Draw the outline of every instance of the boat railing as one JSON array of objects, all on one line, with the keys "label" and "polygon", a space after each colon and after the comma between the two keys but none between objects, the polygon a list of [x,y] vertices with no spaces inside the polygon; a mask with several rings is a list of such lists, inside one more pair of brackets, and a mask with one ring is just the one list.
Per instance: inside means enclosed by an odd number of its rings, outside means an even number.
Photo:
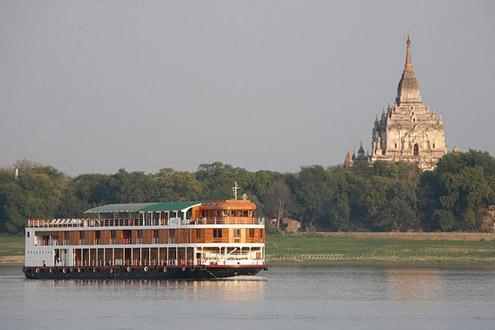
[{"label": "boat railing", "polygon": [[[74,260],[74,267],[88,267],[121,266],[125,267],[129,266],[134,267],[161,267],[165,266],[186,267],[204,265],[240,265],[238,264],[262,265],[266,262],[262,259],[239,259],[235,258],[221,259],[198,259],[194,260],[190,259],[171,259],[167,260],[163,259],[159,260],[154,260],[142,259],[144,260],[134,259],[134,260],[126,258],[125,260],[115,259],[112,263],[112,260],[104,260],[100,259],[94,260]],[[61,260],[56,263],[56,266],[64,266],[68,265],[68,261]]]},{"label": "boat railing", "polygon": [[56,239],[50,239],[46,240],[42,239],[38,239],[36,240],[35,241],[35,245],[38,246],[55,246],[59,245],[59,241]]},{"label": "boat railing", "polygon": [[84,227],[110,227],[133,226],[160,226],[173,225],[177,226],[186,225],[211,225],[238,224],[247,225],[251,224],[256,225],[264,225],[266,219],[262,218],[242,217],[225,217],[223,218],[210,218],[188,219],[179,219],[179,221],[170,221],[163,219],[154,220],[132,219],[29,219],[26,226],[29,228],[61,228]]},{"label": "boat railing", "polygon": [[241,217],[240,217],[225,217],[221,218],[205,218],[190,220],[190,224],[205,225],[228,224],[264,224],[265,221],[264,218]]}]

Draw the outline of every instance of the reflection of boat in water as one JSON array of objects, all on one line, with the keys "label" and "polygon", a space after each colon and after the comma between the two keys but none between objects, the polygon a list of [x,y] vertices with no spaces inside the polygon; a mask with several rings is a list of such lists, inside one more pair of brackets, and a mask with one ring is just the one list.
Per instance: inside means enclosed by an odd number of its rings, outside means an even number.
[{"label": "reflection of boat in water", "polygon": [[[203,280],[156,280],[134,279],[125,280],[117,279],[87,279],[65,280],[56,280],[48,281],[51,286],[55,289],[60,289],[88,287],[92,288],[101,286],[101,290],[113,290],[110,288],[132,288],[133,292],[147,292],[152,293],[161,299],[170,299],[171,295],[179,295],[174,297],[196,300],[246,301],[260,300],[264,298],[267,279],[260,276],[234,276],[236,277],[207,279]],[[38,287],[35,281],[29,281],[25,284]]]},{"label": "reflection of boat in water", "polygon": [[257,205],[247,200],[208,201],[120,204],[106,205],[87,210],[83,219],[28,220],[26,229],[25,262],[24,273],[27,278],[74,279],[197,279],[220,278],[243,275],[254,275],[266,267],[264,259],[264,220],[255,218],[254,213]]},{"label": "reflection of boat in water", "polygon": [[430,300],[437,299],[443,296],[444,290],[442,278],[440,269],[435,268],[392,268],[386,270],[387,290],[391,298],[398,300],[417,300],[415,299]]},{"label": "reflection of boat in water", "polygon": [[267,281],[267,278],[258,276],[248,275],[237,275],[239,276],[227,277],[220,278],[216,278],[210,279],[213,281],[258,281]]},{"label": "reflection of boat in water", "polygon": [[265,291],[266,279],[261,277],[253,276],[238,276],[241,277],[222,278],[205,281],[193,281],[192,286],[193,297],[196,299],[218,299],[224,301],[252,301],[261,299],[264,295]]}]

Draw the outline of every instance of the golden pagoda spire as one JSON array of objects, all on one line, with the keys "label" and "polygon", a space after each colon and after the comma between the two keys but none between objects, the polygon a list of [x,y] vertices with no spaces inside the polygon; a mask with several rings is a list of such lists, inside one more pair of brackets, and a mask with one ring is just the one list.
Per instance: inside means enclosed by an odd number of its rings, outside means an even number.
[{"label": "golden pagoda spire", "polygon": [[407,38],[406,45],[406,58],[404,70],[412,70],[411,51],[411,43],[409,35],[409,33]]},{"label": "golden pagoda spire", "polygon": [[406,45],[406,58],[405,63],[404,70],[400,79],[397,91],[397,96],[396,101],[399,106],[402,103],[421,103],[421,97],[418,83],[416,79],[415,73],[413,69],[411,57],[411,41],[408,34]]}]

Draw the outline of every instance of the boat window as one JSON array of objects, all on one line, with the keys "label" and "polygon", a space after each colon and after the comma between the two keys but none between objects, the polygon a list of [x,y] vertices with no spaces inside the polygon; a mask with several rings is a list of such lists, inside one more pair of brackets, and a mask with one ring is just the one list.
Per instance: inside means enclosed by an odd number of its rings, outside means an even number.
[{"label": "boat window", "polygon": [[249,231],[249,237],[252,238],[255,236],[255,232],[254,228],[250,228]]},{"label": "boat window", "polygon": [[28,239],[30,236],[30,232],[28,230],[27,235]]},{"label": "boat window", "polygon": [[202,236],[202,230],[200,229],[196,229],[196,236],[197,238],[201,238]]},{"label": "boat window", "polygon": [[171,243],[175,243],[175,231],[174,229],[170,229],[169,234],[168,242]]},{"label": "boat window", "polygon": [[240,229],[234,229],[234,236],[235,238],[239,238],[241,235]]},{"label": "boat window", "polygon": [[214,228],[216,229],[213,229],[213,237],[216,238],[221,238],[222,236],[222,229],[218,228]]}]

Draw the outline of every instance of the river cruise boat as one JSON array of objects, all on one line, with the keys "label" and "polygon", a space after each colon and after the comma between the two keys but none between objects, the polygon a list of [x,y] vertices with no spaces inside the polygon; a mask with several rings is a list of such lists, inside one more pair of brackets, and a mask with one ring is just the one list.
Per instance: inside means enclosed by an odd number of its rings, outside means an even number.
[{"label": "river cruise boat", "polygon": [[248,200],[232,200],[117,204],[103,205],[86,211],[81,219],[54,219],[48,220],[34,219],[28,220],[25,232],[25,266],[23,270],[26,277],[30,279],[200,279],[219,278],[240,275],[254,275],[266,268],[265,259],[265,232],[264,219],[255,218],[256,205]]}]

